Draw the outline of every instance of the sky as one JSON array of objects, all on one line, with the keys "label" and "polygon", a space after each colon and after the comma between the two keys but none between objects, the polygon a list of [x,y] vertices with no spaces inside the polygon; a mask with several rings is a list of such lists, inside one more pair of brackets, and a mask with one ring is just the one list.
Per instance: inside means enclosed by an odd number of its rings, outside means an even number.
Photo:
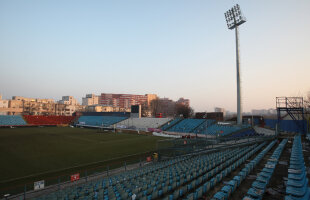
[{"label": "sky", "polygon": [[239,27],[243,110],[275,108],[275,97],[280,96],[296,96],[305,95],[310,89],[310,0],[259,0],[254,1],[242,0],[238,1],[194,0],[125,0],[121,1],[83,0],[0,0],[0,92],[7,100],[15,96],[21,96],[37,98],[51,98],[58,100],[67,95],[73,96],[79,100],[88,93],[95,93],[155,94],[176,100],[180,97],[189,98],[195,111],[213,111],[215,107],[222,107],[230,111],[236,111],[236,73],[235,36],[234,31],[227,28],[224,13],[238,2],[247,21]]}]

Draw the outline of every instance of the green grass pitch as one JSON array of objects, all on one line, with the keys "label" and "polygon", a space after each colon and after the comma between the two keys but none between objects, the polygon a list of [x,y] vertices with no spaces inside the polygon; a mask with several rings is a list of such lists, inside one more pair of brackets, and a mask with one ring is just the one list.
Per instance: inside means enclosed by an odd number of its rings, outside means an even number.
[{"label": "green grass pitch", "polygon": [[129,155],[150,151],[154,151],[156,147],[156,142],[162,138],[158,137],[134,134],[116,133],[106,132],[108,133],[98,133],[97,130],[65,127],[50,127],[38,128],[33,128],[0,129],[0,156],[1,164],[0,177],[0,182],[40,173],[44,173],[50,171],[54,171],[95,162],[107,160]]}]

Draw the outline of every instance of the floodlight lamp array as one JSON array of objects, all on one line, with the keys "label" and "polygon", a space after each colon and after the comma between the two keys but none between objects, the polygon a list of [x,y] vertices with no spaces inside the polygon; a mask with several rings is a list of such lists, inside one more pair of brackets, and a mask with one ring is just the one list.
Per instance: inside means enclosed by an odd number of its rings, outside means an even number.
[{"label": "floodlight lamp array", "polygon": [[242,23],[246,22],[246,18],[243,16],[239,5],[237,4],[234,6],[225,13],[225,17],[227,24],[227,25],[229,29],[233,29],[237,26],[241,25]]}]

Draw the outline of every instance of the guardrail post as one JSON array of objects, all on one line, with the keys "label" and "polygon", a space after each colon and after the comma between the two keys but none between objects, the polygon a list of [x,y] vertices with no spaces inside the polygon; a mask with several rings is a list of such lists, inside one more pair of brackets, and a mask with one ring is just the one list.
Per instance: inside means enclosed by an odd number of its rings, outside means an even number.
[{"label": "guardrail post", "polygon": [[86,182],[87,182],[88,175],[87,174],[87,170],[85,170]]},{"label": "guardrail post", "polygon": [[141,156],[140,158],[139,167],[141,167],[142,166],[141,161]]},{"label": "guardrail post", "polygon": [[124,164],[125,172],[127,170],[126,167],[126,162],[124,162]]},{"label": "guardrail post", "polygon": [[107,176],[109,176],[109,166],[107,166]]},{"label": "guardrail post", "polygon": [[60,190],[60,177],[58,177],[58,190]]},{"label": "guardrail post", "polygon": [[24,188],[24,200],[26,199],[26,195],[27,185],[25,183]]}]

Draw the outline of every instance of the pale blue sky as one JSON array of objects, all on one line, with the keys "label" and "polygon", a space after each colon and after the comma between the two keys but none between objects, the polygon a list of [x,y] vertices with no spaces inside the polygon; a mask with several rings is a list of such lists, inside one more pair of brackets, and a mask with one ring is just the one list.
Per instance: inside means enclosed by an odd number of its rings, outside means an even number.
[{"label": "pale blue sky", "polygon": [[244,110],[267,108],[275,108],[275,96],[304,95],[310,88],[310,0],[291,1],[277,0],[244,1],[170,0],[91,1],[39,0],[0,0],[0,91],[6,99],[15,96],[61,99],[62,95],[71,95],[81,101],[81,97],[88,93],[129,93],[138,94],[155,93],[162,97],[168,97],[175,100],[180,97],[189,98],[195,111],[213,111],[214,106],[223,107],[231,111],[236,111],[236,85],[234,32],[227,29],[224,14],[234,4],[239,3],[248,21],[240,27],[241,63],[243,100]]}]

